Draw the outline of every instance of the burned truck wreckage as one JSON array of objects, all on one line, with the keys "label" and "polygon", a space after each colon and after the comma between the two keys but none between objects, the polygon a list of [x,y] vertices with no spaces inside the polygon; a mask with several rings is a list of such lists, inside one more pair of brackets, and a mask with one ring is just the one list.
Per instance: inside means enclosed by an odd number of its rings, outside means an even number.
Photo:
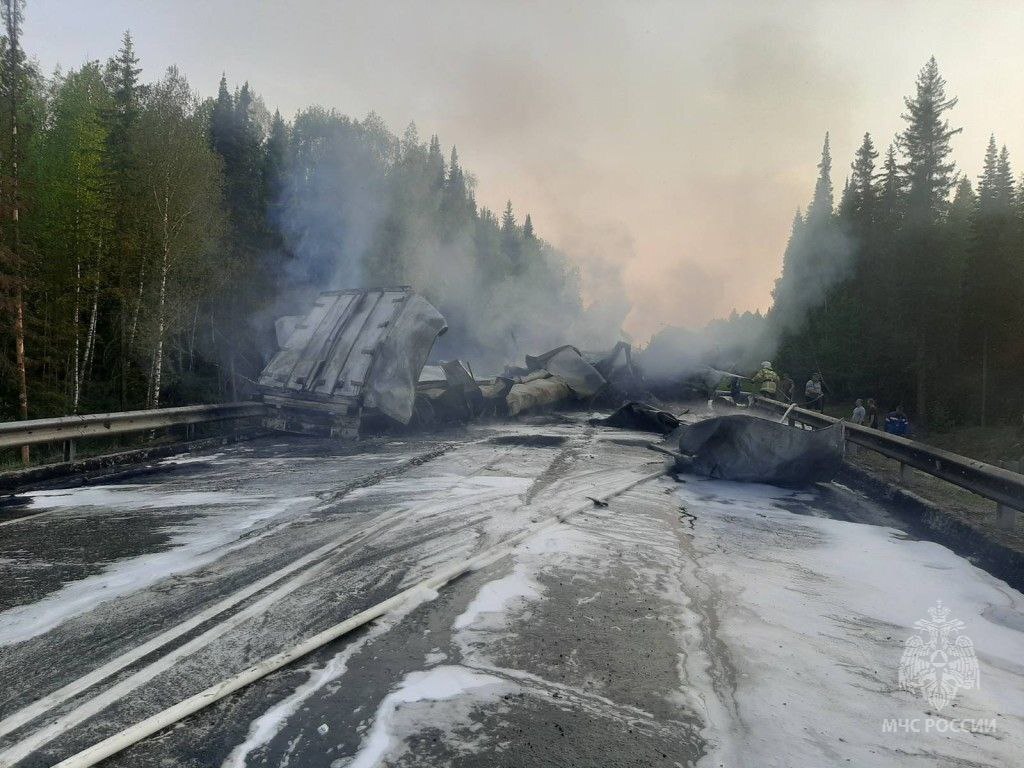
[{"label": "burned truck wreckage", "polygon": [[676,457],[676,468],[712,478],[795,485],[829,479],[842,460],[842,429],[812,433],[747,415],[714,418],[686,425],[674,414],[654,404],[627,342],[620,342],[607,352],[586,352],[567,344],[525,359],[525,366],[510,366],[493,378],[477,378],[468,360],[428,362],[436,340],[448,330],[444,316],[424,298],[404,287],[338,290],[321,293],[305,317],[283,317],[277,323],[279,349],[261,374],[257,385],[264,402],[274,410],[265,425],[276,430],[336,438],[355,438],[363,434],[406,428],[426,428],[490,418],[509,418],[560,407],[615,409],[609,417],[589,419],[591,425],[655,432],[664,435],[681,450],[659,449]]},{"label": "burned truck wreckage", "polygon": [[322,292],[304,318],[282,317],[277,324],[279,350],[261,373],[257,384],[264,401],[276,411],[266,425],[279,430],[339,437],[357,437],[365,419],[384,417],[405,425],[412,419],[417,380],[437,337],[448,329],[444,317],[428,302],[406,287],[360,290],[356,289]]},{"label": "burned truck wreckage", "polygon": [[526,356],[526,367],[508,367],[502,374],[488,379],[475,378],[470,362],[455,360],[427,364],[436,339],[447,331],[446,319],[427,300],[404,287],[341,290],[321,293],[306,316],[281,318],[276,325],[279,349],[258,377],[259,394],[274,412],[265,425],[281,431],[349,438],[377,429],[469,421],[477,418],[514,416],[571,402],[617,406],[626,400],[644,395],[643,381],[632,360],[630,345],[621,342],[608,352],[587,353],[567,344],[536,356]]}]

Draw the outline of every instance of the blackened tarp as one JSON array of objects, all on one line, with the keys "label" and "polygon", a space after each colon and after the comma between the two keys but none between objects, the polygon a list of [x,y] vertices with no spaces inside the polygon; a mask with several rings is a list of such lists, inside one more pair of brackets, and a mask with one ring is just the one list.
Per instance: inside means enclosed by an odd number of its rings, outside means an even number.
[{"label": "blackened tarp", "polygon": [[691,457],[681,462],[682,467],[699,475],[718,479],[748,482],[760,482],[786,486],[798,486],[831,479],[842,465],[843,427],[841,422],[824,429],[811,431],[747,415],[731,415],[707,420],[678,428],[679,451]]},{"label": "blackened tarp", "polygon": [[591,419],[589,423],[596,426],[604,426],[669,434],[680,425],[679,419],[673,414],[645,403],[637,402],[628,402],[607,417]]}]

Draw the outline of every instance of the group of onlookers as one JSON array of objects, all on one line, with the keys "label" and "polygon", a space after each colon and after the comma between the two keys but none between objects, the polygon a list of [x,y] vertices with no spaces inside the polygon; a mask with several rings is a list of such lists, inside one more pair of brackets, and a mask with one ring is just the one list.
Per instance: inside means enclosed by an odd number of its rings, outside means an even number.
[{"label": "group of onlookers", "polygon": [[[902,405],[898,405],[882,419],[880,410],[875,400],[870,398],[865,401],[861,399],[856,400],[851,419],[851,423],[875,429],[883,429],[890,434],[905,436],[910,433],[910,424]],[[770,361],[765,361],[751,379],[760,395],[790,403],[795,402],[794,395],[795,383],[791,377],[784,373],[780,376],[773,369]],[[804,390],[804,406],[808,409],[823,412],[825,401],[825,392],[821,374],[816,372],[807,380]],[[738,379],[734,379],[734,388],[738,390],[739,386]]]},{"label": "group of onlookers", "polygon": [[[874,399],[868,399],[866,403],[858,398],[855,403],[851,418],[853,424],[861,425],[876,429],[880,429],[879,418],[880,412]],[[897,405],[895,409],[887,414],[884,421],[884,430],[888,433],[900,436],[905,436],[909,434],[910,430],[909,420],[904,411],[902,405]]]}]

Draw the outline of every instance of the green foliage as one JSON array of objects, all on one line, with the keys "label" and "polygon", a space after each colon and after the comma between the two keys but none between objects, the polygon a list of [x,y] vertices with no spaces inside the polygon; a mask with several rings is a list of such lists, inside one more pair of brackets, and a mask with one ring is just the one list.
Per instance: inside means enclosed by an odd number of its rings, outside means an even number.
[{"label": "green foliage", "polygon": [[[906,99],[905,128],[886,152],[880,174],[874,169],[878,155],[867,133],[851,164],[852,174],[839,211],[830,213],[827,171],[830,158],[826,141],[813,198],[819,232],[812,231],[811,216],[796,217],[768,321],[779,333],[779,366],[805,375],[820,369],[834,398],[875,397],[885,408],[901,403],[915,410],[917,420],[938,430],[966,420],[1019,419],[1024,407],[1024,345],[1024,226],[1007,150],[990,138],[976,195],[952,163],[950,141],[961,129],[951,127],[946,115],[958,101],[945,95],[945,84],[932,57],[918,75],[913,96]],[[834,239],[820,234],[839,231],[850,247],[846,255],[830,246]],[[826,268],[836,257],[847,265],[844,269]]]},{"label": "green foliage", "polygon": [[[0,311],[12,314],[16,289],[24,288],[30,415],[39,416],[241,397],[274,349],[273,325],[278,316],[305,310],[310,296],[321,290],[353,286],[411,284],[438,304],[452,325],[438,354],[472,356],[479,367],[498,367],[518,345],[533,350],[569,341],[569,323],[587,324],[578,275],[565,258],[539,237],[529,216],[520,227],[509,202],[502,222],[475,204],[474,181],[452,146],[447,161],[438,136],[422,142],[413,124],[398,138],[375,113],[360,121],[315,105],[298,113],[291,122],[269,112],[247,82],[235,88],[222,76],[215,98],[200,100],[175,67],[156,83],[143,83],[133,40],[126,31],[119,50],[102,66],[94,61],[68,72],[40,78],[22,52],[0,37],[0,187],[4,193],[0,231]],[[4,419],[18,415],[14,334],[6,322],[0,329],[0,368]],[[20,159],[20,231],[11,225],[14,159]],[[6,0],[0,10],[17,31],[23,2]],[[13,151],[12,115],[18,119],[20,145]]]}]

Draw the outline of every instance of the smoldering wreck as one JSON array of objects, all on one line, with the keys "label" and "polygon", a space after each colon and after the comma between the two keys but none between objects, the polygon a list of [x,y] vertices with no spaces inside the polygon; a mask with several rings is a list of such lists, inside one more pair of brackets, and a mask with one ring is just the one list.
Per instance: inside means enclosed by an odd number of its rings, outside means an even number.
[{"label": "smoldering wreck", "polygon": [[278,430],[335,437],[349,437],[389,427],[421,426],[491,417],[511,417],[569,402],[614,405],[643,392],[643,380],[633,363],[630,346],[622,341],[609,351],[591,353],[566,345],[525,359],[525,366],[509,366],[501,375],[485,379],[475,377],[470,361],[454,360],[427,364],[436,339],[447,331],[447,321],[433,305],[406,286],[385,288],[340,290],[321,293],[305,316],[280,318],[276,327],[279,349],[259,376],[258,387],[263,400],[275,410],[267,425]]},{"label": "smoldering wreck", "polygon": [[273,409],[265,425],[281,431],[337,438],[353,438],[382,431],[425,428],[484,419],[511,418],[561,407],[615,410],[608,418],[591,419],[591,424],[647,431],[668,435],[660,451],[675,457],[677,469],[719,479],[796,485],[828,479],[838,470],[843,450],[842,430],[805,431],[747,414],[737,414],[686,425],[656,401],[634,361],[630,344],[621,341],[609,350],[591,352],[566,344],[536,355],[526,355],[524,366],[510,365],[499,375],[488,378],[475,377],[470,360],[429,361],[436,340],[449,329],[442,312],[408,286],[321,292],[305,316],[280,318],[276,325],[279,348],[258,379],[259,396]]}]

